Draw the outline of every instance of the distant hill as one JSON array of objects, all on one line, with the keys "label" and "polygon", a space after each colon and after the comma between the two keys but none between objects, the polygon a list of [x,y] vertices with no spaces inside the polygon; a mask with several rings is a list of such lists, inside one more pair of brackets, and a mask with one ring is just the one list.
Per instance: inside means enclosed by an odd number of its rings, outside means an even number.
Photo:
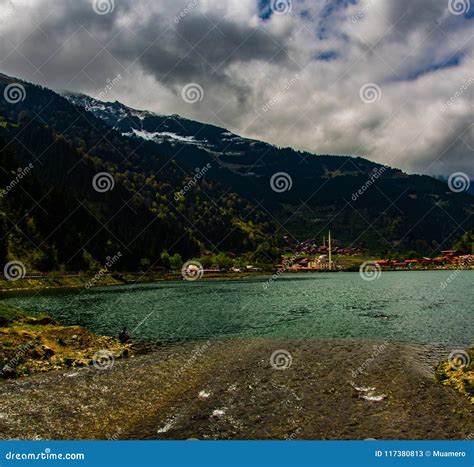
[{"label": "distant hill", "polygon": [[[167,116],[132,109],[118,102],[104,103],[83,95],[71,94],[63,96],[51,90],[0,74],[0,97],[8,84],[20,83],[26,91],[25,99],[14,104],[0,98],[0,154],[3,169],[0,175],[0,186],[8,186],[20,167],[33,166],[30,173],[0,201],[0,258],[23,257],[33,268],[52,269],[62,267],[72,270],[88,267],[119,250],[123,253],[122,268],[137,269],[142,264],[156,261],[164,250],[181,254],[184,260],[198,255],[204,250],[221,251],[269,262],[278,260],[278,249],[285,245],[283,236],[295,240],[323,236],[329,228],[340,241],[377,252],[414,250],[427,254],[448,247],[465,231],[473,228],[474,197],[465,193],[451,193],[444,182],[425,176],[412,175],[359,158],[344,156],[319,156],[240,137],[224,129],[176,116]],[[113,176],[114,189],[101,194],[93,188],[93,177],[103,171]]]},{"label": "distant hill", "polygon": [[[471,179],[470,182],[468,189],[465,191],[468,193],[474,195],[474,179]],[[438,176],[440,177],[435,177],[439,180],[443,181],[444,183],[448,183],[448,177]]]}]

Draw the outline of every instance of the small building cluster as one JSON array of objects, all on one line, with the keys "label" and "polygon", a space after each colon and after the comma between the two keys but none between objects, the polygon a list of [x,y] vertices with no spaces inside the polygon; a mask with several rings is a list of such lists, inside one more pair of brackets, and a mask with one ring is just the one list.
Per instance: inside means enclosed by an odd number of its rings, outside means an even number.
[{"label": "small building cluster", "polygon": [[474,268],[474,255],[464,255],[460,254],[454,250],[446,250],[441,252],[441,255],[433,258],[428,257],[424,257],[416,259],[407,259],[399,261],[390,260],[386,259],[374,260],[382,269],[402,270],[409,269],[431,269],[451,267],[452,268]]},{"label": "small building cluster", "polygon": [[[309,239],[299,243],[296,247],[295,250],[297,254],[301,254],[311,256],[328,254],[328,245],[326,241],[326,237],[323,237],[323,243],[319,244],[317,240],[313,239]],[[359,256],[362,254],[362,250],[360,248],[348,247],[344,247],[338,239],[332,239],[332,254],[344,256]]]}]

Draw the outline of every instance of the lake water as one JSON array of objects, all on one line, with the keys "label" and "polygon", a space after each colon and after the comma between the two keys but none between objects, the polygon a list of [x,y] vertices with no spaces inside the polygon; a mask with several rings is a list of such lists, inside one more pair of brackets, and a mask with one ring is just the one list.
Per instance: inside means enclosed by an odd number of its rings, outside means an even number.
[{"label": "lake water", "polygon": [[[237,280],[200,280],[192,282],[183,281],[75,290],[48,290],[29,292],[4,293],[0,298],[6,302],[30,311],[45,311],[66,324],[80,324],[97,333],[116,336],[123,325],[128,326],[137,340],[164,341],[257,337],[284,339],[361,339],[419,343],[437,343],[463,347],[473,344],[474,314],[474,271],[463,271],[453,277],[454,271],[426,271],[422,272],[384,272],[379,279],[369,282],[362,279],[358,273],[285,274],[268,284],[268,277]],[[453,280],[444,288],[440,285],[451,276]]]}]

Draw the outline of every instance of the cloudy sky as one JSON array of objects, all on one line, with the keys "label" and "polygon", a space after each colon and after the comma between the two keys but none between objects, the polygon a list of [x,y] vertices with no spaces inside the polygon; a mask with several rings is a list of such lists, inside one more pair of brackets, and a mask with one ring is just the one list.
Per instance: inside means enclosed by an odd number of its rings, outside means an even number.
[{"label": "cloudy sky", "polygon": [[83,92],[97,97],[115,77],[113,89],[105,93],[105,100],[119,100],[132,107],[151,110],[164,114],[177,114],[222,126],[242,135],[321,154],[356,154],[412,172],[445,175],[461,170],[474,179],[473,95],[474,85],[473,47],[474,6],[467,0],[112,0],[0,0],[0,72],[52,87]]}]

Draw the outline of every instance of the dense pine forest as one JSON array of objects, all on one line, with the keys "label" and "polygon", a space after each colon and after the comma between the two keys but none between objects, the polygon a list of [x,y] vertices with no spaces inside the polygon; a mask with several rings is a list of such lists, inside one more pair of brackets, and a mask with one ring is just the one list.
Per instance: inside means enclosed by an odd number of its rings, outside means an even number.
[{"label": "dense pine forest", "polygon": [[[0,263],[15,259],[23,261],[29,271],[68,271],[93,270],[120,251],[122,256],[115,268],[121,270],[174,267],[191,258],[206,256],[215,258],[208,265],[230,266],[245,257],[244,263],[275,264],[294,242],[320,237],[329,227],[342,242],[373,252],[415,251],[421,254],[431,254],[450,247],[467,231],[473,228],[474,197],[466,193],[451,193],[445,183],[427,176],[412,175],[359,158],[343,156],[317,156],[242,138],[216,127],[174,116],[160,116],[149,112],[139,113],[119,103],[104,104],[83,96],[64,96],[39,86],[21,82],[26,92],[23,100],[14,104],[0,98],[0,186],[4,190],[0,199]],[[271,176],[283,171],[291,176],[291,189],[278,193],[270,187]],[[376,185],[354,199],[354,195],[376,172],[380,173]],[[107,174],[109,186],[98,190],[94,183],[98,174]],[[5,86],[18,80],[0,74],[0,96]],[[151,134],[174,135],[175,140],[139,137]],[[472,233],[461,239],[463,249],[472,240]]]}]

